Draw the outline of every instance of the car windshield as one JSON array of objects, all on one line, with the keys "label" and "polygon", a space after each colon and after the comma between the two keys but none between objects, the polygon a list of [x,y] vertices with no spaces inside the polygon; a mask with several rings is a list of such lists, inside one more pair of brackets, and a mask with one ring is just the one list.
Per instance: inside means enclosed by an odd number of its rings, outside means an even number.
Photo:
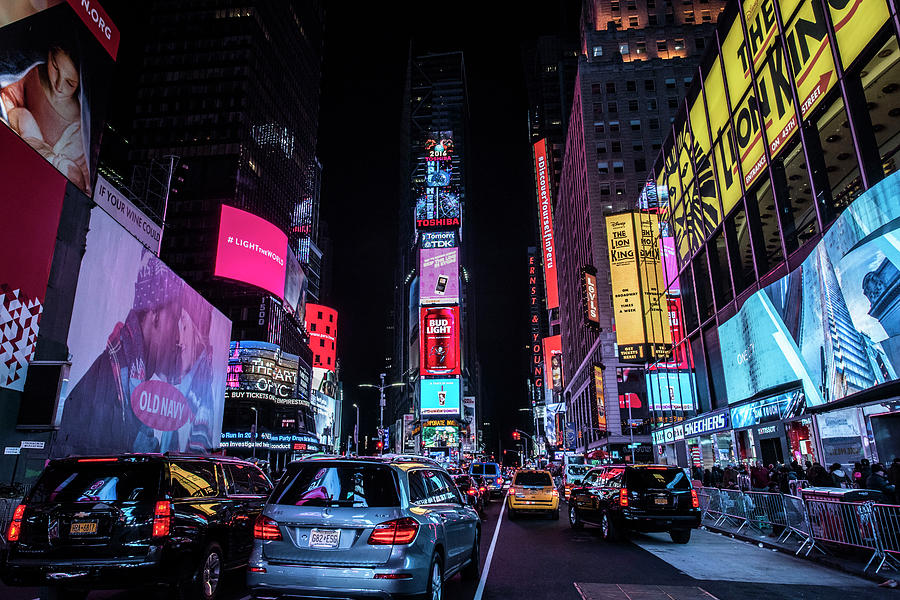
[{"label": "car windshield", "polygon": [[628,480],[626,485],[630,488],[641,489],[657,489],[686,490],[691,488],[690,482],[682,469],[674,468],[658,468],[650,467],[631,470],[627,476]]},{"label": "car windshield", "polygon": [[51,464],[46,468],[30,494],[30,502],[37,504],[46,503],[77,502],[117,502],[154,500],[159,498],[161,472],[161,463],[112,461],[108,462],[76,462]]},{"label": "car windshield", "polygon": [[496,476],[498,471],[497,465],[491,464],[472,464],[472,475],[481,475]]},{"label": "car windshield", "polygon": [[582,477],[590,470],[590,467],[583,465],[569,465],[567,468],[567,473],[569,476]]},{"label": "car windshield", "polygon": [[523,472],[517,474],[515,478],[514,485],[521,486],[536,486],[547,487],[553,485],[550,475],[544,472]]},{"label": "car windshield", "polygon": [[348,463],[304,463],[290,466],[271,496],[271,502],[277,504],[303,506],[369,507],[395,507],[400,505],[397,480],[392,470],[388,466]]}]

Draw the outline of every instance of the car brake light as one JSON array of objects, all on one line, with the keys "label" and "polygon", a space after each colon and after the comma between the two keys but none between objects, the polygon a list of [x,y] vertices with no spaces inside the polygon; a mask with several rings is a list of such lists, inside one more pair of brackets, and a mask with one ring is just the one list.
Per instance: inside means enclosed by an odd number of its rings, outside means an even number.
[{"label": "car brake light", "polygon": [[559,496],[559,492],[558,490],[554,488],[552,491],[552,495],[555,497],[557,497]]},{"label": "car brake light", "polygon": [[699,508],[699,499],[696,490],[692,489],[691,488],[692,508]]},{"label": "car brake light", "polygon": [[503,481],[503,479],[499,477],[496,480],[497,485],[502,485]]},{"label": "car brake light", "polygon": [[119,459],[112,457],[114,458],[86,458],[78,459],[77,462],[82,463],[105,462],[114,462]]},{"label": "car brake light", "polygon": [[620,506],[627,507],[628,505],[628,492],[627,488],[621,488],[619,496],[619,502]]},{"label": "car brake light", "polygon": [[418,522],[411,518],[407,517],[381,523],[376,526],[368,538],[368,544],[373,545],[403,545],[411,543],[416,536],[419,526]]},{"label": "car brake light", "polygon": [[260,514],[254,524],[254,538],[262,540],[275,541],[282,540],[281,532],[278,523],[273,519],[267,516]]},{"label": "car brake light", "polygon": [[153,537],[163,537],[169,535],[171,527],[171,503],[168,501],[158,501],[155,506],[154,512],[152,534]]},{"label": "car brake light", "polygon": [[27,507],[23,504],[19,504],[14,511],[13,516],[8,529],[7,540],[11,542],[18,541],[21,531],[21,527],[25,509]]},{"label": "car brake light", "polygon": [[470,489],[467,490],[467,494],[470,495],[474,496],[476,493],[476,491],[475,490],[470,488]]},{"label": "car brake light", "polygon": [[481,487],[478,489],[482,492],[485,492],[487,488],[485,487]]}]

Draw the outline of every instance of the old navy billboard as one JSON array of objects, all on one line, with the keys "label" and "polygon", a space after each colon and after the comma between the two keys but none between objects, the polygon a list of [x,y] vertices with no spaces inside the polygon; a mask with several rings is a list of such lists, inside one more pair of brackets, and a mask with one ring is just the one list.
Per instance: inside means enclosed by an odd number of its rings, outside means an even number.
[{"label": "old navy billboard", "polygon": [[420,303],[424,305],[433,304],[454,304],[459,302],[459,248],[435,249],[423,249],[420,252],[419,282],[420,286]]},{"label": "old navy billboard", "polygon": [[424,376],[445,375],[459,375],[461,371],[459,333],[459,307],[421,307],[421,329],[420,374]]},{"label": "old navy billboard", "polygon": [[546,139],[542,139],[534,144],[534,153],[535,171],[541,250],[545,279],[546,307],[550,309],[559,307],[556,254],[554,238],[551,192],[550,168],[546,145]]}]

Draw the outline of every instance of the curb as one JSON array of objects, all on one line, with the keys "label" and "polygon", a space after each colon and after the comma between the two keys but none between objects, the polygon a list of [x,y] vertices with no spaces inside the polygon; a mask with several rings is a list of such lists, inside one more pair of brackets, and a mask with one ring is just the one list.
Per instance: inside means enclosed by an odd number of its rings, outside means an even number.
[{"label": "curb", "polygon": [[762,540],[727,530],[700,523],[702,527],[711,532],[728,536],[749,543],[777,551],[801,559],[816,563],[834,570],[860,577],[879,584],[891,579],[891,577],[872,572],[864,571],[860,568],[854,568],[827,555],[796,555],[794,551],[774,543]]}]

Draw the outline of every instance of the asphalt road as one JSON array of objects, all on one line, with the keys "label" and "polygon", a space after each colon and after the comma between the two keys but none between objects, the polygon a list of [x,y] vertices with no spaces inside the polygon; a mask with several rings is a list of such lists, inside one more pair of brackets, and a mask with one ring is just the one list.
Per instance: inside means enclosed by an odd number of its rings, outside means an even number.
[{"label": "asphalt road", "polygon": [[[673,545],[666,534],[632,535],[628,542],[612,544],[602,540],[598,529],[589,527],[578,531],[569,528],[564,505],[560,521],[553,521],[542,516],[524,517],[511,522],[504,511],[492,553],[491,549],[502,503],[496,501],[488,505],[482,529],[482,566],[490,558],[490,565],[480,584],[464,582],[457,576],[446,584],[444,597],[450,600],[508,600],[512,598],[566,600],[744,600],[758,598],[769,600],[831,599],[844,600],[848,597],[900,599],[900,591],[880,588],[872,582],[837,572],[813,563],[705,531],[696,531],[689,545]],[[233,573],[224,579],[221,600],[241,600],[247,596],[242,573]],[[0,598],[7,600],[31,600],[40,596],[37,589],[7,588],[0,585]],[[91,593],[90,600],[129,600],[137,596],[123,590]]]}]

